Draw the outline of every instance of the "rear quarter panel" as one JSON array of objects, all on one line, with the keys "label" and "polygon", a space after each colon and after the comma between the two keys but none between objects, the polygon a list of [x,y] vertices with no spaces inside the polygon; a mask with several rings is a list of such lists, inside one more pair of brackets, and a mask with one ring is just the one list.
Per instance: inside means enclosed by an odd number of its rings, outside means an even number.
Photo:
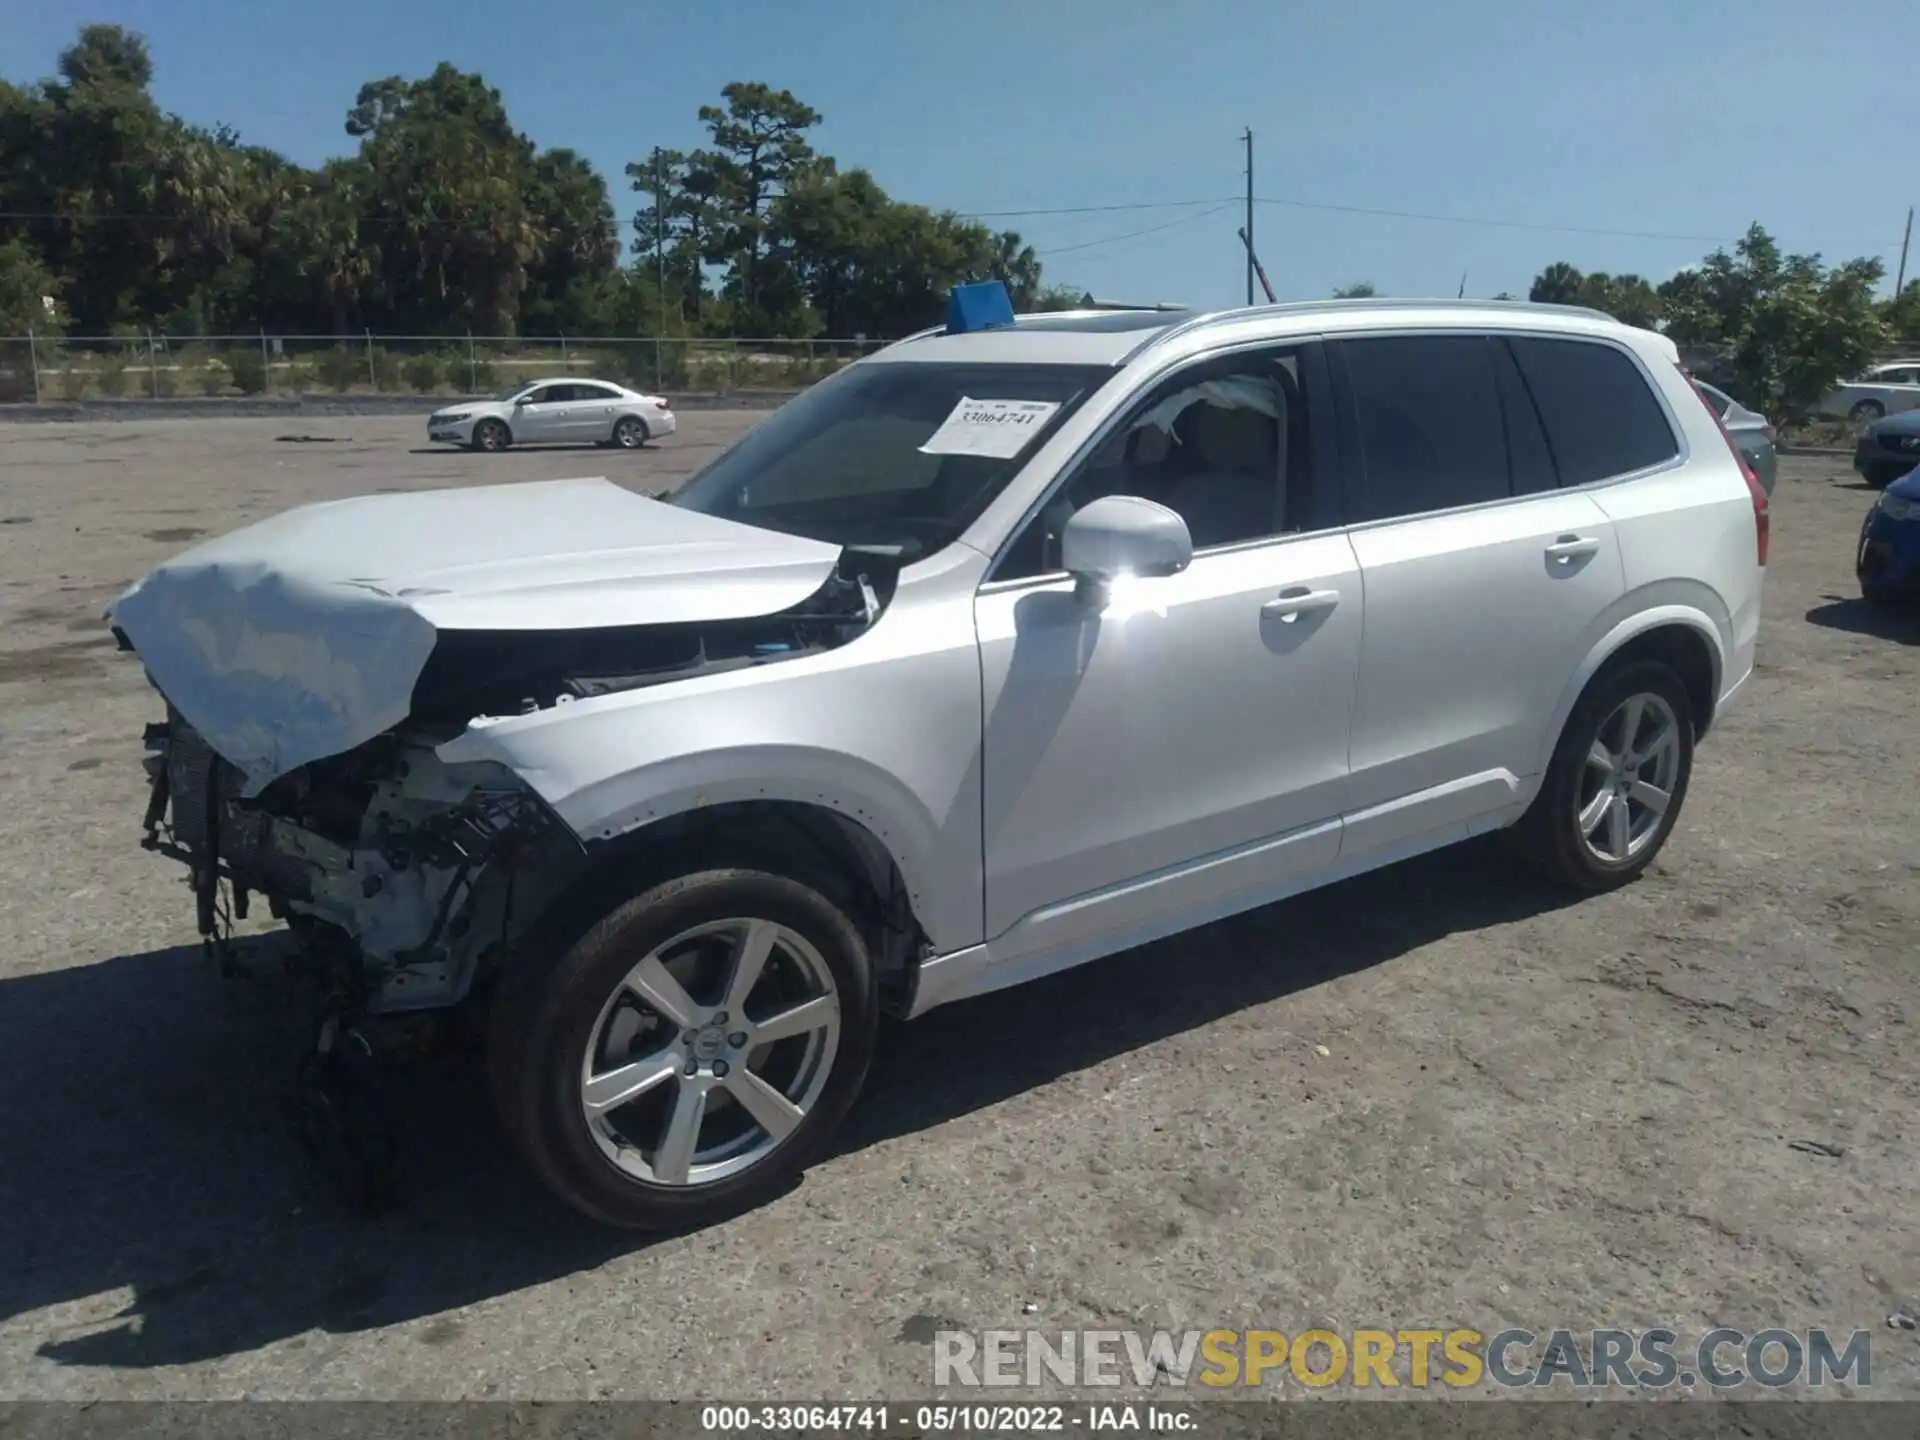
[{"label": "rear quarter panel", "polygon": [[1721,662],[1717,693],[1723,698],[1744,681],[1751,669],[1758,632],[1764,569],[1758,564],[1753,502],[1746,480],[1709,412],[1676,369],[1669,375],[1649,367],[1682,436],[1687,459],[1678,467],[1596,489],[1593,495],[1614,522],[1626,573],[1625,615],[1660,612],[1678,620],[1688,613],[1715,635]]}]

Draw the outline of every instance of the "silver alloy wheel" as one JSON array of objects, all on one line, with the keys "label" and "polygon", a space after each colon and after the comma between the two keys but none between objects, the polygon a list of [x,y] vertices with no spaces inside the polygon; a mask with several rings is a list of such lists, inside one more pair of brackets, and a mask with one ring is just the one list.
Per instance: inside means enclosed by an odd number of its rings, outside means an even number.
[{"label": "silver alloy wheel", "polygon": [[1658,694],[1642,693],[1627,697],[1600,725],[1591,744],[1576,795],[1575,821],[1583,846],[1603,864],[1618,865],[1633,859],[1658,837],[1665,826],[1679,772],[1681,752],[1679,722],[1670,704]]},{"label": "silver alloy wheel", "polygon": [[702,1186],[740,1173],[763,1161],[793,1133],[818,1101],[831,1073],[842,1030],[839,997],[829,968],[817,948],[798,932],[771,921],[741,918],[697,926],[660,945],[630,970],[595,1021],[581,1069],[580,1104],[593,1140],[612,1163],[638,1180],[664,1186]]},{"label": "silver alloy wheel", "polygon": [[616,426],[614,436],[615,443],[622,448],[633,449],[643,447],[647,434],[644,423],[630,416],[621,420]]}]

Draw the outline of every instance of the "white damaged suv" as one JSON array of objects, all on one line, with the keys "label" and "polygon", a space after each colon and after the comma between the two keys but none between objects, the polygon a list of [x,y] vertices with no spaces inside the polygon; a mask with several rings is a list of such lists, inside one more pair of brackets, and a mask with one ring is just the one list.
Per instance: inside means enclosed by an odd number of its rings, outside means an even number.
[{"label": "white damaged suv", "polygon": [[167,705],[150,734],[148,844],[187,863],[204,934],[216,939],[229,903],[256,894],[329,957],[342,999],[319,1048],[428,1012],[484,1018],[488,1069],[503,1124],[534,1169],[566,1202],[607,1223],[650,1228],[695,1223],[768,1198],[825,1151],[864,1079],[883,1010],[907,1018],[1507,826],[1523,854],[1569,884],[1598,891],[1639,875],[1672,833],[1700,739],[1752,671],[1768,542],[1767,499],[1660,337],[1582,310],[1509,303],[1338,301],[1219,312],[1101,311],[1012,318],[997,287],[964,287],[949,323],[853,364],[770,416],[664,501],[595,479],[371,496],[303,508],[195,547],[140,579],[109,613]]}]

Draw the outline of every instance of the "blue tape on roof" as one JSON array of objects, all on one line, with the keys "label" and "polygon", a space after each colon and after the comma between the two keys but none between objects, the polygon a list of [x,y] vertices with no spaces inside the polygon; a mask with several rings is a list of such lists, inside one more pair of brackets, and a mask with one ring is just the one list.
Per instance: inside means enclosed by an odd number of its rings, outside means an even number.
[{"label": "blue tape on roof", "polygon": [[986,329],[1008,327],[1014,324],[1015,317],[1009,293],[1002,282],[991,281],[957,286],[950,293],[947,334],[961,334]]}]

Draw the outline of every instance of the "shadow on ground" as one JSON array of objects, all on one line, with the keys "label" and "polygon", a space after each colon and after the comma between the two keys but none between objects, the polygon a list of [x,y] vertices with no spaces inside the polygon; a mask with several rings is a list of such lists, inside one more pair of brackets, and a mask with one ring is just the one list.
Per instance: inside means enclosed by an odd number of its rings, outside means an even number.
[{"label": "shadow on ground", "polygon": [[1920,643],[1920,603],[1898,606],[1870,604],[1861,598],[1839,599],[1806,611],[1805,619],[1811,624],[1825,628],[1909,644]]},{"label": "shadow on ground", "polygon": [[[547,1198],[510,1158],[472,1074],[409,1076],[397,1095],[408,1130],[406,1201],[380,1220],[349,1216],[318,1190],[277,1104],[307,1030],[308,1003],[282,981],[221,982],[196,947],[179,947],[0,982],[0,1041],[16,1084],[0,1095],[0,1123],[14,1158],[0,1174],[0,1319],[130,1288],[127,1305],[52,1315],[39,1355],[69,1365],[147,1368],[248,1351],[313,1330],[348,1332],[406,1322],[587,1270],[649,1242],[581,1222]],[[1568,903],[1569,896],[1522,877],[1478,841],[1007,992],[956,1005],[886,1034],[866,1095],[845,1130],[841,1154],[932,1127],[1060,1076],[1236,1012],[1380,964],[1445,935],[1518,920]],[[275,942],[252,942],[255,960]]]},{"label": "shadow on ground", "polygon": [[[634,450],[623,450],[619,447],[577,443],[571,444],[557,443],[545,444],[521,442],[513,445],[506,451],[494,453],[524,453],[577,452],[589,454],[629,454],[654,451],[664,448],[656,441],[651,440]],[[407,453],[417,455],[443,455],[469,452],[467,447],[450,445],[432,445],[423,447],[410,447]]]}]

